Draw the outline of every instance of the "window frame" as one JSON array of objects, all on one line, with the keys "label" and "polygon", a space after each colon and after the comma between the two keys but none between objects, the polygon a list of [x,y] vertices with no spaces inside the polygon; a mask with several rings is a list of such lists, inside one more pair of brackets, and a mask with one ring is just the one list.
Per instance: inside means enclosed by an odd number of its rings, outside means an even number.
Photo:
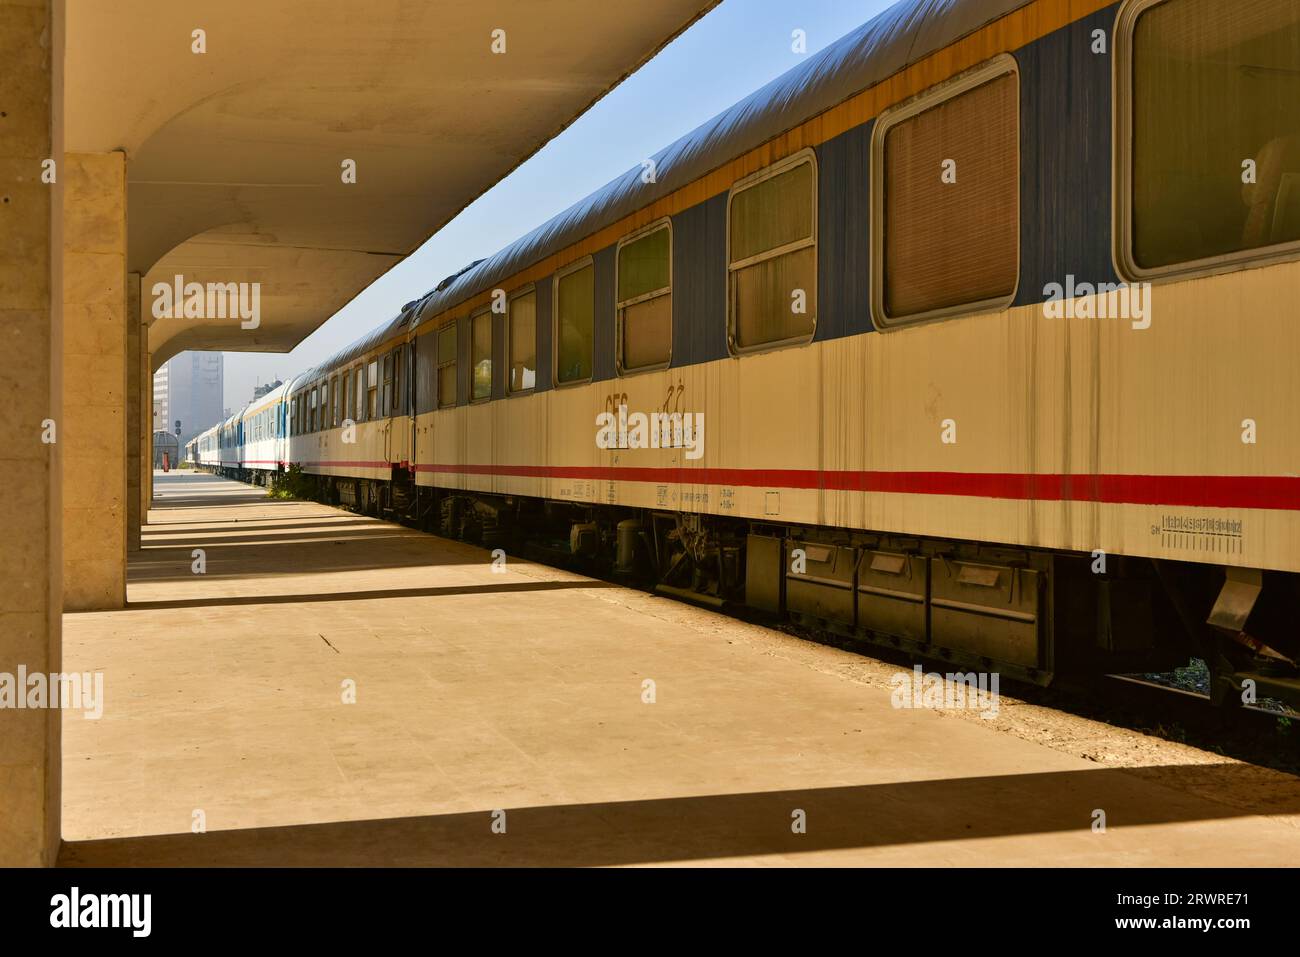
[{"label": "window frame", "polygon": [[379,399],[379,404],[382,410],[382,417],[387,418],[393,416],[394,384],[394,375],[395,357],[391,350],[380,355],[380,375],[381,383]]},{"label": "window frame", "polygon": [[1140,267],[1134,256],[1135,223],[1133,205],[1133,71],[1135,64],[1134,37],[1141,16],[1155,7],[1179,0],[1127,0],[1117,15],[1113,41],[1112,154],[1112,258],[1118,277],[1127,282],[1158,282],[1205,277],[1238,270],[1244,265],[1270,265],[1294,260],[1300,256],[1300,240],[1248,249],[1159,267]]},{"label": "window frame", "polygon": [[[819,228],[820,171],[815,150],[811,147],[806,147],[734,182],[728,192],[725,217],[726,236],[725,247],[727,275],[726,279],[727,345],[729,354],[733,356],[747,355],[808,344],[815,339],[821,298],[817,295],[820,265],[818,252]],[[812,317],[812,328],[808,334],[743,347],[738,343],[734,310],[733,275],[738,270],[809,247],[813,248],[813,287],[814,301],[818,306]],[[731,259],[731,206],[736,195],[767,180],[790,171],[805,163],[812,166],[812,211],[811,234],[809,239],[794,241],[734,263]]]},{"label": "window frame", "polygon": [[[1018,61],[1012,53],[1001,53],[949,79],[929,87],[911,99],[884,111],[876,119],[872,135],[870,171],[871,214],[870,231],[871,261],[870,269],[871,317],[876,329],[884,331],[914,327],[925,323],[1007,310],[1014,302],[1020,290],[1023,268],[1022,232],[1024,219],[1021,198],[1023,166],[1021,139],[1023,131],[1023,116],[1020,103],[1021,79]],[[884,303],[885,281],[884,261],[885,257],[885,143],[888,132],[895,126],[1008,74],[1014,77],[1016,88],[1016,126],[1015,149],[1016,171],[1016,281],[1009,295],[934,309],[903,316],[888,316]]]},{"label": "window frame", "polygon": [[[651,301],[662,296],[672,297],[674,289],[674,238],[671,216],[664,216],[624,236],[616,245],[614,284],[615,308],[615,364],[617,377],[626,377],[670,368],[672,362],[674,325],[670,301],[669,346],[667,359],[661,363],[626,369],[623,364],[624,312],[628,307]],[[623,247],[647,237],[657,231],[667,228],[669,239],[668,286],[627,300],[618,300],[619,263]],[[814,213],[814,231],[817,226]],[[730,221],[728,200],[728,225]],[[730,289],[727,297],[730,301]]]},{"label": "window frame", "polygon": [[[458,319],[453,319],[434,329],[435,364],[434,369],[435,379],[434,386],[435,412],[456,407],[459,403],[459,346]],[[454,387],[451,403],[442,403],[441,388],[442,370],[448,366],[452,366]],[[453,358],[444,362],[441,358],[441,336],[451,329],[456,342]]]},{"label": "window frame", "polygon": [[[596,314],[596,289],[594,259],[591,255],[587,255],[556,271],[552,276],[551,308],[552,318],[552,386],[557,390],[591,383],[595,374],[596,360],[595,348]],[[563,278],[589,267],[592,269],[592,323],[591,364],[592,374],[584,378],[561,382],[559,378],[559,353],[560,337],[559,300],[559,282]]]},{"label": "window frame", "polygon": [[506,352],[505,385],[507,398],[530,395],[536,392],[536,383],[541,369],[534,368],[534,387],[517,389],[511,389],[511,373],[513,369],[513,325],[510,307],[514,300],[530,294],[534,296],[534,365],[540,365],[537,361],[538,320],[537,313],[537,283],[526,284],[508,292],[505,317],[505,344]]},{"label": "window frame", "polygon": [[392,413],[395,418],[406,414],[404,388],[405,390],[404,373],[406,346],[405,342],[399,342],[393,348],[392,352],[393,358],[393,390]]},{"label": "window frame", "polygon": [[[469,376],[470,382],[469,405],[488,403],[493,399],[496,372],[495,363],[495,315],[488,304],[471,311],[469,318],[469,337],[470,341],[469,360]],[[475,381],[474,340],[475,320],[483,316],[487,316],[488,340],[488,358],[491,375],[487,395],[476,397],[474,390]]]}]

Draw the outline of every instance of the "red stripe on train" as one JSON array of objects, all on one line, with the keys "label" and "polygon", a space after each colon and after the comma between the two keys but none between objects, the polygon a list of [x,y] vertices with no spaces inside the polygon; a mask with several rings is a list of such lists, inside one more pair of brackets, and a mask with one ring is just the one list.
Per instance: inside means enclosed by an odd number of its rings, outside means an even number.
[{"label": "red stripe on train", "polygon": [[1199,476],[1175,475],[976,473],[913,471],[835,471],[772,469],[453,465],[416,464],[416,471],[433,473],[626,481],[662,484],[692,484],[960,496],[1018,500],[1094,502],[1124,504],[1300,510],[1300,477]]}]

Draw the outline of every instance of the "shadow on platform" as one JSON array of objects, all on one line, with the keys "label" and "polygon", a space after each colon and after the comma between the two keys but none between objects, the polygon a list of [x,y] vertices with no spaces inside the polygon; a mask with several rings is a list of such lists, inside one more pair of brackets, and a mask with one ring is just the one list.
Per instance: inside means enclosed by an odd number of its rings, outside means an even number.
[{"label": "shadow on platform", "polygon": [[[1106,841],[1106,834],[1092,832],[1094,810],[1105,810],[1108,830],[1194,821],[1219,821],[1247,817],[1250,813],[1142,780],[1144,776],[1226,785],[1250,771],[1238,765],[1194,765],[1140,769],[1100,769],[826,788],[506,809],[506,834],[493,833],[493,811],[274,827],[64,843],[59,860],[65,866],[594,866],[711,860],[759,855],[778,855],[1075,831],[1086,840]],[[806,834],[791,832],[795,809],[806,812]],[[1278,814],[1300,812],[1300,799],[1275,810]],[[992,854],[986,864],[996,866],[1000,861]]]}]

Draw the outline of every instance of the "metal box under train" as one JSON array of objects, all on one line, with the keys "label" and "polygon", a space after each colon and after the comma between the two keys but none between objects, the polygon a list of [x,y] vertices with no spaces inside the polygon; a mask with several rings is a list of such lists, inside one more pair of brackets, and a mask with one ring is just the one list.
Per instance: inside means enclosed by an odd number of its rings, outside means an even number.
[{"label": "metal box under train", "polygon": [[1025,680],[1046,684],[1056,672],[1105,672],[1172,667],[1187,662],[1177,613],[1149,562],[1110,557],[1108,575],[1093,572],[1093,557],[886,536],[834,541],[805,537],[796,529],[790,534],[748,534],[746,542],[745,604],[760,611],[788,615],[793,621],[930,658],[1005,670]]}]

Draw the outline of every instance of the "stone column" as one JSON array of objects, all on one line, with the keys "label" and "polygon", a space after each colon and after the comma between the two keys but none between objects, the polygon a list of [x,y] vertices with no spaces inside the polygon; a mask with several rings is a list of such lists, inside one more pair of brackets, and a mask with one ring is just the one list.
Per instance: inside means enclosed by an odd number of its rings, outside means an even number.
[{"label": "stone column", "polygon": [[141,322],[140,293],[141,276],[137,273],[129,273],[126,278],[127,384],[126,425],[127,429],[126,446],[127,460],[126,483],[126,541],[128,550],[139,550],[141,543],[141,526],[143,521],[142,472],[141,456],[143,451],[142,424],[144,420],[141,405],[151,401],[151,396],[146,396],[143,390],[144,378],[141,372],[142,351],[141,338],[146,331]]},{"label": "stone column", "polygon": [[[0,340],[5,356],[0,365],[0,392],[9,407],[0,420],[0,465],[8,477],[0,501],[0,524],[6,540],[0,551],[0,672],[16,676],[19,668],[46,673],[60,670],[60,451],[62,439],[59,376],[59,310],[56,298],[58,223],[60,169],[55,183],[42,182],[43,163],[55,156],[54,78],[61,65],[50,0],[0,0],[0,209]],[[49,866],[56,861],[60,840],[60,711],[0,708],[0,866]]]},{"label": "stone column", "polygon": [[144,418],[142,432],[141,490],[142,496],[142,517],[144,524],[148,524],[148,514],[153,498],[153,452],[152,441],[154,420],[152,353],[148,350],[148,327],[142,329],[142,372],[144,379],[142,385],[143,395],[147,397],[147,401],[142,410]]},{"label": "stone column", "polygon": [[63,462],[63,568],[65,612],[124,608],[126,596],[127,350],[125,153],[65,153],[60,174],[63,184],[63,319],[64,405],[60,439]]}]

